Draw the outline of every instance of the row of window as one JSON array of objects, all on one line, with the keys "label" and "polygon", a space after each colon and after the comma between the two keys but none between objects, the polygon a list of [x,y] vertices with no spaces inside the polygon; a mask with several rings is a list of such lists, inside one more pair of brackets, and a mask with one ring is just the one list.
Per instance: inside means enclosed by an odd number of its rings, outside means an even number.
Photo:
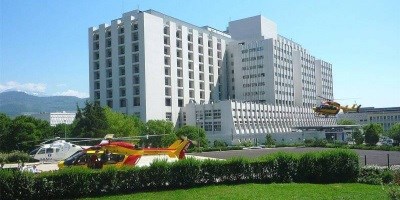
[{"label": "row of window", "polygon": [[242,62],[246,62],[251,61],[264,59],[263,58],[262,54],[261,56],[254,57],[242,58]]},{"label": "row of window", "polygon": [[244,88],[249,87],[264,86],[265,84],[265,82],[259,82],[257,83],[249,83],[243,84],[243,86]]},{"label": "row of window", "polygon": [[252,65],[254,66],[250,66],[242,67],[242,70],[249,70],[255,69],[259,68],[257,69],[263,68],[263,65]]}]

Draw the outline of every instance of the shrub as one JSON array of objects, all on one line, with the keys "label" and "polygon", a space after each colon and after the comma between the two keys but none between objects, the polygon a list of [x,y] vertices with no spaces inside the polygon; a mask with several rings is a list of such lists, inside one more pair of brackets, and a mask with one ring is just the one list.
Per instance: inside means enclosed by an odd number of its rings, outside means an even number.
[{"label": "shrub", "polygon": [[317,138],[313,139],[306,139],[305,142],[305,146],[308,147],[326,147],[327,145],[327,140],[325,139],[320,139]]},{"label": "shrub", "polygon": [[338,149],[336,150],[325,151],[319,152],[313,152],[307,153],[300,157],[298,171],[298,181],[302,182],[321,183],[348,182],[354,181],[357,177],[359,170],[358,156],[356,153],[349,150]]},{"label": "shrub", "polygon": [[34,159],[27,154],[27,153],[19,151],[13,151],[9,153],[0,153],[0,163],[4,162],[5,163],[9,163],[26,162],[32,162],[36,160]]},{"label": "shrub", "polygon": [[0,170],[0,199],[41,199],[64,198],[78,198],[88,196],[97,196],[106,194],[127,193],[149,190],[155,190],[185,188],[209,184],[243,183],[250,182],[277,183],[298,181],[303,182],[321,182],[325,183],[340,182],[349,182],[353,181],[358,172],[358,158],[355,153],[348,150],[333,150],[321,152],[315,152],[299,155],[280,152],[251,160],[243,158],[238,158],[227,160],[212,160],[200,161],[192,158],[170,163],[163,160],[155,161],[150,167],[125,167],[120,169],[112,168],[107,168],[100,170],[95,170],[78,167],[65,168],[54,172],[46,172],[39,174],[30,174],[25,172],[4,170]]}]

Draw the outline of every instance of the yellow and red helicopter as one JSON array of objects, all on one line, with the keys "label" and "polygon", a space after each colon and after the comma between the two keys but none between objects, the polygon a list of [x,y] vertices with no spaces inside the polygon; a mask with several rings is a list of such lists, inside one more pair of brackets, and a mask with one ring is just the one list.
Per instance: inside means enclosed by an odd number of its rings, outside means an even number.
[{"label": "yellow and red helicopter", "polygon": [[59,162],[58,165],[60,169],[65,167],[74,166],[78,166],[96,169],[100,169],[104,167],[113,166],[119,167],[126,166],[135,166],[138,162],[143,156],[160,155],[166,155],[171,158],[185,159],[185,154],[188,148],[194,141],[189,140],[186,138],[180,139],[182,140],[177,140],[171,145],[167,148],[140,148],[136,145],[125,141],[117,141],[120,139],[113,139],[113,135],[109,133],[101,143],[99,144],[77,152],[64,160]]},{"label": "yellow and red helicopter", "polygon": [[358,113],[361,106],[361,105],[354,104],[351,106],[345,105],[347,106],[342,106],[337,102],[331,99],[323,98],[325,97],[317,96],[323,99],[319,107],[313,107],[313,109],[315,113],[315,115],[319,117],[322,116],[326,117],[335,116],[342,110],[344,114],[345,113]]}]

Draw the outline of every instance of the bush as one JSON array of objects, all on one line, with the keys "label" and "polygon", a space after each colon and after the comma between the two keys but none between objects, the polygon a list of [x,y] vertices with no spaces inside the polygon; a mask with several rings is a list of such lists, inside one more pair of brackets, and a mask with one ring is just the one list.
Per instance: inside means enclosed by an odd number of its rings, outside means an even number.
[{"label": "bush", "polygon": [[393,185],[389,187],[388,190],[388,195],[391,200],[399,200],[400,198],[400,186],[396,185]]},{"label": "bush", "polygon": [[10,163],[27,162],[32,162],[36,161],[36,160],[29,156],[27,153],[19,151],[13,151],[10,153],[0,153],[0,163]]},{"label": "bush", "polygon": [[358,172],[358,157],[349,150],[331,150],[329,151],[308,153],[303,155],[298,155],[280,152],[251,160],[243,158],[238,158],[227,160],[211,160],[201,161],[193,159],[186,159],[171,163],[162,160],[156,161],[149,167],[128,167],[119,169],[113,168],[108,168],[100,170],[95,170],[78,167],[65,168],[54,172],[46,172],[39,174],[32,174],[25,172],[4,170],[0,170],[0,199],[40,199],[65,198],[78,198],[88,196],[96,196],[110,194],[130,193],[148,190],[155,190],[185,188],[211,184],[241,183],[256,182],[268,183],[273,182],[279,183],[286,182],[308,182],[312,183],[319,182],[327,183],[338,182],[353,182]]},{"label": "bush", "polygon": [[301,182],[322,183],[345,182],[353,182],[357,177],[359,170],[358,155],[354,152],[347,150],[338,149],[336,150],[325,151],[319,152],[313,152],[307,153],[300,157],[298,171],[298,181]]},{"label": "bush", "polygon": [[313,139],[306,139],[305,142],[305,146],[308,147],[326,147],[327,145],[327,140],[325,139],[320,139],[317,138]]}]

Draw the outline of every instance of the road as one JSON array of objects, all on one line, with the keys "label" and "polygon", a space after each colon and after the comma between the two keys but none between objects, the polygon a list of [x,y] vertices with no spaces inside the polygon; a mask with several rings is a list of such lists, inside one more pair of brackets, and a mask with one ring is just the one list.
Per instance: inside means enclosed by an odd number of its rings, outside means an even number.
[{"label": "road", "polygon": [[[299,153],[314,151],[329,150],[329,148],[321,148],[315,147],[317,148],[299,147],[280,147],[278,148],[251,149],[243,150],[221,151],[209,152],[195,153],[191,153],[191,155],[207,157],[213,158],[226,159],[234,157],[244,157],[253,158],[273,153],[280,151],[286,152]],[[372,165],[387,166],[388,161],[387,156],[389,154],[389,165],[400,165],[400,151],[389,151],[367,150],[363,150],[353,149],[359,156],[359,162],[361,166],[364,166],[365,160],[365,155],[367,159],[367,165]]]}]

